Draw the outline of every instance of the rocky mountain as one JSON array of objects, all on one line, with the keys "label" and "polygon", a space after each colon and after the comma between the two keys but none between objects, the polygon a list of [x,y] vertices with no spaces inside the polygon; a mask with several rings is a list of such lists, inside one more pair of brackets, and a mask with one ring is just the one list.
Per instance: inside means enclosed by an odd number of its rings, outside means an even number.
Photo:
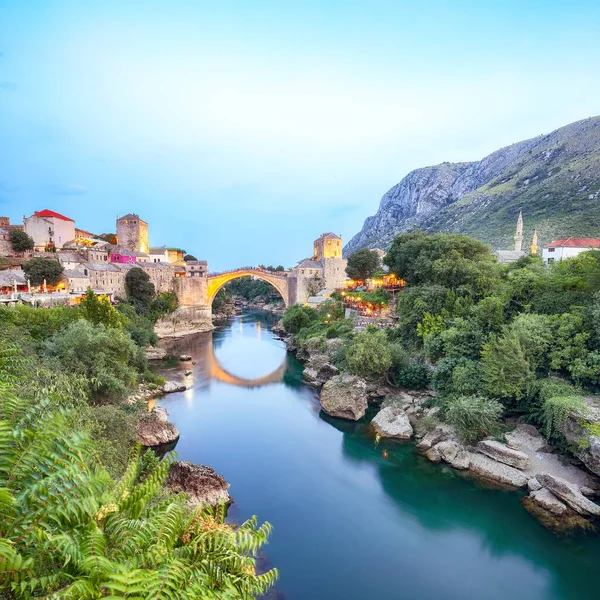
[{"label": "rocky mountain", "polygon": [[600,237],[600,116],[573,123],[548,134],[503,148],[476,162],[443,164],[414,170],[383,196],[376,214],[366,219],[362,229],[344,248],[345,257],[363,247],[387,249],[396,235],[418,229],[430,232],[465,233],[486,242],[494,249],[511,249],[519,210],[523,212],[525,237],[524,248],[530,241],[533,229],[537,228],[540,246],[556,238],[573,236]]}]

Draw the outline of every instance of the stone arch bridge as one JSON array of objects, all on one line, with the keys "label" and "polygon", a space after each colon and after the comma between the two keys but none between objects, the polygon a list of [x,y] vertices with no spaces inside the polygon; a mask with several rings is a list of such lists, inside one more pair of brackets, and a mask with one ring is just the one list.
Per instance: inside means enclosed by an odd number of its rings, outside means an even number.
[{"label": "stone arch bridge", "polygon": [[230,281],[244,277],[254,277],[269,282],[281,296],[286,307],[296,303],[297,299],[296,292],[296,277],[289,272],[271,271],[254,267],[244,267],[233,270],[217,273],[211,273],[207,276],[174,278],[175,292],[182,308],[193,310],[194,314],[188,317],[193,321],[198,321],[198,327],[202,327],[201,322],[211,323],[212,303],[219,290]]},{"label": "stone arch bridge", "polygon": [[210,306],[218,291],[225,285],[231,281],[244,277],[251,276],[265,281],[271,284],[281,296],[287,308],[291,303],[289,298],[288,273],[280,271],[269,271],[254,267],[242,267],[235,270],[209,274],[207,278],[207,301]]}]

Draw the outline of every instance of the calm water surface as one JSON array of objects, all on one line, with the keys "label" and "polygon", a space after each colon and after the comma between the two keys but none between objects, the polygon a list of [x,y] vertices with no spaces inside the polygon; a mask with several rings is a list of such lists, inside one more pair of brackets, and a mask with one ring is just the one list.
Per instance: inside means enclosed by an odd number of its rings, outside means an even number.
[{"label": "calm water surface", "polygon": [[[580,537],[561,539],[543,529],[519,504],[520,494],[483,488],[446,467],[429,463],[414,452],[412,444],[374,442],[364,431],[364,424],[329,418],[321,412],[315,391],[302,384],[300,363],[286,353],[284,344],[271,334],[272,315],[250,313],[234,319],[217,332],[164,341],[163,345],[178,353],[190,353],[196,362],[186,392],[170,395],[161,401],[182,435],[176,449],[181,459],[210,465],[231,484],[230,492],[235,502],[228,515],[237,522],[255,514],[275,527],[266,552],[269,564],[279,568],[278,597],[288,600],[391,600],[476,599],[579,600],[600,598],[600,539]],[[183,375],[184,363],[171,365]]]}]

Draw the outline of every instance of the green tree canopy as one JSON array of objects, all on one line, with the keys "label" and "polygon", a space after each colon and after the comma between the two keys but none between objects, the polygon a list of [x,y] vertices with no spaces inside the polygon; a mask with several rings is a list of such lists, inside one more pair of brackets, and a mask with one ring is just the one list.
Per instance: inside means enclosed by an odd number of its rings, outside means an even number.
[{"label": "green tree canopy", "polygon": [[81,315],[87,320],[95,325],[101,324],[110,328],[121,328],[124,320],[119,313],[111,304],[109,300],[105,297],[100,298],[95,294],[91,288],[88,288],[85,295],[80,304]]},{"label": "green tree canopy", "polygon": [[348,348],[346,354],[346,359],[348,366],[353,373],[363,376],[371,375],[382,376],[386,374],[392,365],[392,356],[389,342],[384,331],[374,328],[368,328],[353,339]]},{"label": "green tree canopy", "polygon": [[12,247],[15,252],[23,252],[31,250],[34,248],[34,242],[33,238],[23,231],[16,229],[10,230],[9,239]]},{"label": "green tree canopy", "polygon": [[155,286],[150,280],[149,275],[139,267],[133,267],[127,274],[125,278],[125,288],[128,301],[142,314],[149,315],[151,305],[155,295]]},{"label": "green tree canopy", "polygon": [[297,334],[302,329],[309,326],[313,322],[319,319],[319,315],[317,311],[311,308],[297,304],[288,308],[283,319],[283,326],[288,333]]},{"label": "green tree canopy", "polygon": [[56,285],[60,280],[64,269],[57,260],[41,258],[33,258],[24,263],[22,267],[27,279],[29,279],[33,285],[42,285],[45,279],[49,285]]},{"label": "green tree canopy", "polygon": [[423,232],[414,232],[396,237],[383,262],[399,277],[403,279],[410,285],[437,284],[451,289],[466,288],[465,292],[482,293],[489,289],[492,270],[496,260],[489,247],[481,242],[465,235],[453,234],[442,234],[428,235]]},{"label": "green tree canopy", "polygon": [[198,260],[195,256],[190,254],[186,254],[183,259],[185,262],[190,261],[196,261]]},{"label": "green tree canopy", "polygon": [[377,253],[367,248],[359,250],[348,257],[346,273],[352,280],[363,281],[372,277],[379,267],[380,263],[379,257]]}]

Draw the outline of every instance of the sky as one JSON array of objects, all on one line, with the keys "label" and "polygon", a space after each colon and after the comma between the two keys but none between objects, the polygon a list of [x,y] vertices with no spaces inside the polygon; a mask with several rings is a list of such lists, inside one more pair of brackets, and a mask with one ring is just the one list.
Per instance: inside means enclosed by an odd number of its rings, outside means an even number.
[{"label": "sky", "polygon": [[0,213],[15,222],[45,207],[74,218],[78,227],[98,233],[115,231],[115,217],[133,211],[149,223],[151,245],[181,246],[217,270],[262,263],[289,266],[312,253],[312,240],[329,230],[348,240],[377,209],[381,196],[413,169],[446,161],[478,160],[496,149],[600,113],[600,4],[595,0],[414,1],[292,0],[267,1],[139,0],[0,0]]}]

